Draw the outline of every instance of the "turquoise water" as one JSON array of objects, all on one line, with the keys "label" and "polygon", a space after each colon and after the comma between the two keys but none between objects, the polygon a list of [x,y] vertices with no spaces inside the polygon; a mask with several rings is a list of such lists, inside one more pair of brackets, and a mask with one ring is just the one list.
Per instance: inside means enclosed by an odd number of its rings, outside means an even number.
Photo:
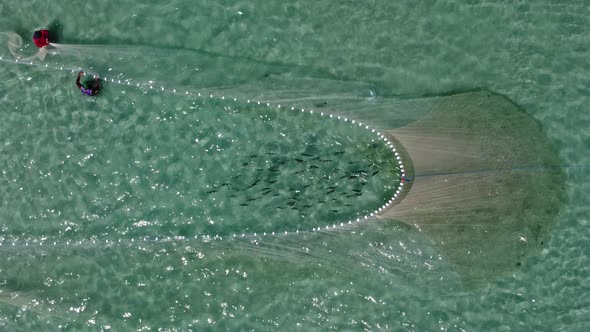
[{"label": "turquoise water", "polygon": [[[498,1],[472,2],[439,1],[430,5],[408,1],[338,2],[190,2],[182,0],[159,4],[120,2],[65,4],[42,2],[0,4],[0,31],[17,31],[28,44],[33,29],[60,23],[60,43],[74,46],[31,66],[2,61],[0,92],[2,153],[0,297],[0,326],[5,330],[285,330],[507,330],[584,331],[590,326],[588,269],[588,181],[589,113],[588,7],[583,1],[518,3]],[[475,288],[464,287],[452,266],[419,232],[399,224],[362,223],[327,232],[306,232],[356,219],[379,208],[394,194],[400,171],[389,149],[377,135],[359,126],[317,113],[336,105],[361,120],[372,103],[403,97],[433,96],[483,87],[507,96],[538,121],[559,152],[567,179],[568,202],[542,251],[509,275],[495,276],[488,284]],[[74,87],[77,67],[113,80],[105,83],[99,99],[84,98]],[[267,107],[253,102],[269,94],[277,104],[316,108],[314,114]],[[286,237],[226,239],[237,233],[289,232],[303,231]],[[235,96],[237,101],[206,98],[208,94]],[[34,54],[34,46],[25,44],[22,53]]]}]

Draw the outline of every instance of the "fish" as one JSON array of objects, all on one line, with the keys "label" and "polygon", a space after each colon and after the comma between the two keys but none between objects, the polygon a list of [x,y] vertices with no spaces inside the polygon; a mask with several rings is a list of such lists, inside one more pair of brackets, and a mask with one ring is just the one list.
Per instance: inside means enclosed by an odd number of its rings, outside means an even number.
[{"label": "fish", "polygon": [[253,187],[257,184],[259,184],[257,183],[261,180],[256,180],[248,187],[246,188],[249,189]]}]

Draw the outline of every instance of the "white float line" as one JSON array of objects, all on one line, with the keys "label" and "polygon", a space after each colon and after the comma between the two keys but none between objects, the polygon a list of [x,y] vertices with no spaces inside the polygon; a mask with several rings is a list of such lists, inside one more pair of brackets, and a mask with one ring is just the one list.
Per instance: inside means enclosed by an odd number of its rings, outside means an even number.
[{"label": "white float line", "polygon": [[[81,68],[77,68],[60,66],[54,66],[47,64],[43,64],[38,62],[32,61],[25,61],[19,58],[11,59],[6,59],[2,56],[0,56],[0,61],[16,64],[23,65],[35,66],[40,67],[50,68],[51,69],[72,72],[72,73],[78,70],[81,70]],[[91,74],[90,72],[87,73]]]},{"label": "white float line", "polygon": [[[404,177],[405,175],[404,167],[400,157],[393,144],[388,139],[386,136],[365,124],[365,129],[370,131],[376,134],[378,138],[382,140],[392,151],[400,166],[401,176]],[[398,188],[393,196],[382,206],[369,214],[362,219],[357,219],[357,222],[365,221],[369,218],[377,215],[392,204],[401,192],[400,189],[403,187],[404,183],[400,181]],[[341,222],[342,223],[325,226],[325,229],[336,228],[340,225],[341,226],[345,225],[345,223]],[[292,232],[286,231],[280,234],[286,235],[292,234],[300,234],[299,230]],[[348,118],[337,115],[336,118],[348,122]],[[209,235],[200,235],[203,239],[207,238],[208,239],[212,237]],[[318,228],[312,228],[312,232],[322,230],[319,226]],[[164,86],[160,86],[161,91],[169,91],[171,90],[166,90]],[[194,95],[187,90],[186,90],[184,95]],[[216,234],[213,239],[221,239],[222,237]],[[225,96],[219,96],[219,100],[225,100]],[[212,99],[215,97],[212,93],[208,95]],[[271,103],[267,101],[266,106],[270,107]],[[295,111],[296,107],[292,106],[290,110]],[[357,123],[356,120],[351,120],[352,125],[353,124]],[[334,118],[334,114],[329,114],[330,118]],[[362,123],[358,122],[359,127],[363,127]],[[238,100],[234,97],[232,101],[237,102]],[[114,83],[115,81],[112,77],[110,82]],[[117,84],[121,84],[121,80],[117,80]],[[176,93],[176,89],[172,89],[171,92]],[[261,101],[257,101],[257,105],[261,105]],[[301,112],[305,113],[305,109],[301,108]],[[313,110],[309,110],[309,114],[313,114]],[[276,235],[274,231],[268,235]],[[251,103],[250,98],[245,102]],[[257,233],[253,233],[254,237],[258,236]],[[103,80],[108,81],[108,78],[104,77]],[[153,85],[149,85],[150,89],[153,89]],[[353,224],[351,220],[346,224]],[[267,236],[267,233],[263,233],[262,236]],[[141,83],[137,83],[136,86],[139,87]],[[202,93],[198,92],[198,96],[200,97]],[[323,111],[319,115],[324,116]],[[130,85],[129,80],[126,85]],[[281,108],[280,103],[277,108]],[[152,80],[148,83],[154,83]],[[59,70],[63,70],[62,66]],[[246,236],[244,233],[242,237]],[[30,63],[32,66],[33,62]],[[45,66],[48,67],[47,63]]]}]

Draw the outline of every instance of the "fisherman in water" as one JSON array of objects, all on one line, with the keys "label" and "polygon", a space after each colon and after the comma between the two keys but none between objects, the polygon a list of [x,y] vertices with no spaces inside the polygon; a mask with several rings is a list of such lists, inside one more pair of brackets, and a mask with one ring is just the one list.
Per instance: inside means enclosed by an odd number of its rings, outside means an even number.
[{"label": "fisherman in water", "polygon": [[85,75],[83,71],[80,71],[76,81],[76,85],[80,90],[84,94],[90,96],[94,96],[98,94],[100,89],[100,82],[98,77],[93,77]]},{"label": "fisherman in water", "polygon": [[47,30],[38,30],[34,32],[33,37],[33,41],[35,45],[39,48],[42,48],[49,45],[49,31]]}]

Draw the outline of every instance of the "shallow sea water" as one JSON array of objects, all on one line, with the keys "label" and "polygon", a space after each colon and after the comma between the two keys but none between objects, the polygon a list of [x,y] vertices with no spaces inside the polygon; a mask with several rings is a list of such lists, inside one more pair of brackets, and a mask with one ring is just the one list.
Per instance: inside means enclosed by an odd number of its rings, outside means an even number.
[{"label": "shallow sea water", "polygon": [[[586,331],[590,325],[588,224],[590,117],[587,104],[590,91],[588,5],[584,2],[437,1],[433,4],[399,1],[338,2],[299,1],[284,3],[226,1],[214,2],[178,0],[159,5],[132,1],[91,3],[7,2],[0,4],[0,32],[15,31],[28,43],[32,30],[60,23],[60,43],[77,45],[32,66],[0,61],[1,156],[0,223],[0,329],[10,331],[55,330],[452,330],[478,331],[489,330]],[[507,97],[540,122],[559,153],[567,179],[568,202],[542,251],[509,275],[497,276],[481,287],[465,287],[453,268],[422,234],[402,225],[367,223],[325,232],[307,231],[359,218],[382,206],[395,191],[400,172],[386,147],[373,133],[353,124],[320,115],[322,104],[317,104],[316,114],[279,110],[254,103],[264,87],[276,90],[290,106],[302,107],[308,96],[346,105],[346,100],[432,96],[484,87]],[[74,87],[77,67],[110,79],[97,99],[85,98]],[[303,231],[290,237],[240,240],[239,233],[292,232]],[[205,91],[236,96],[238,101],[205,98]],[[35,53],[34,45],[24,45],[23,53]]]}]

